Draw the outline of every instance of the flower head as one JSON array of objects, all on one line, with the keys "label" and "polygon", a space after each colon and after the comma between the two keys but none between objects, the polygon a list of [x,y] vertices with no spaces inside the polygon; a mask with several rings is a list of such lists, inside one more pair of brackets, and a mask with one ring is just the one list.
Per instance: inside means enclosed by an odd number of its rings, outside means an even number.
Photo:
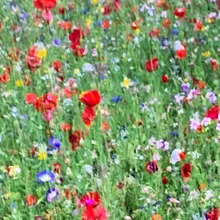
[{"label": "flower head", "polygon": [[39,183],[50,182],[54,182],[55,180],[55,175],[51,172],[46,170],[42,170],[44,171],[39,172],[36,177],[36,178]]}]

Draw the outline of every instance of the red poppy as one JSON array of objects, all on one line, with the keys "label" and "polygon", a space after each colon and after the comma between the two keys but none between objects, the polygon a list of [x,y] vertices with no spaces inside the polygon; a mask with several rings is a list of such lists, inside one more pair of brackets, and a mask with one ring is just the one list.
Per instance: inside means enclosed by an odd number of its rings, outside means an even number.
[{"label": "red poppy", "polygon": [[162,23],[164,27],[168,28],[169,27],[171,23],[169,19],[167,17]]},{"label": "red poppy", "polygon": [[33,0],[33,4],[35,8],[42,10],[46,9],[49,10],[53,9],[56,5],[57,4],[57,0]]},{"label": "red poppy", "polygon": [[211,61],[211,67],[213,71],[214,69],[214,71],[218,70],[218,65],[217,60],[213,59]]},{"label": "red poppy", "polygon": [[101,200],[101,199],[98,193],[96,192],[89,192],[82,196],[81,200],[80,198],[80,203],[85,206],[88,207],[92,207],[94,208],[100,204]]},{"label": "red poppy", "polygon": [[108,29],[110,25],[108,20],[103,20],[102,25],[102,26],[104,29]]},{"label": "red poppy", "polygon": [[211,119],[212,120],[217,120],[218,119],[219,111],[219,106],[217,105],[214,106],[208,109],[205,116]]},{"label": "red poppy", "polygon": [[66,9],[65,7],[60,7],[58,10],[58,14],[61,15],[65,13]]},{"label": "red poppy", "polygon": [[7,83],[9,81],[9,77],[8,74],[4,73],[1,75],[0,76],[0,83],[6,84],[4,83]]},{"label": "red poppy", "polygon": [[58,27],[62,28],[63,30],[67,30],[71,29],[72,25],[72,22],[70,21],[62,21],[58,23]]},{"label": "red poppy", "polygon": [[25,99],[27,104],[32,104],[36,101],[37,97],[36,94],[32,93],[28,93],[27,95],[26,93]]},{"label": "red poppy", "polygon": [[193,80],[193,85],[195,85],[198,89],[202,89],[205,88],[206,85],[205,82],[198,79],[194,77]]},{"label": "red poppy", "polygon": [[169,80],[167,76],[166,75],[162,75],[161,80],[163,83],[167,83]]},{"label": "red poppy", "polygon": [[77,130],[73,132],[69,137],[69,141],[72,145],[71,147],[73,148],[71,149],[75,151],[80,145],[80,141],[83,137],[84,136],[82,132]]},{"label": "red poppy", "polygon": [[105,5],[107,6],[104,6],[103,15],[107,15],[111,13],[112,10],[110,6],[109,5]]},{"label": "red poppy", "polygon": [[40,67],[41,63],[41,59],[37,56],[37,50],[36,52],[37,47],[35,46],[32,47],[28,50],[26,58],[26,62],[28,66],[28,67],[32,72],[36,70],[36,69]]},{"label": "red poppy", "polygon": [[191,170],[192,168],[190,164],[188,163],[186,163],[182,166],[181,171],[181,176],[184,178],[189,178],[191,174]]},{"label": "red poppy", "polygon": [[71,42],[71,48],[74,50],[78,47],[80,46],[80,42],[81,38],[85,37],[84,36],[83,31],[80,29],[79,28],[75,28],[72,33],[69,34],[69,39]]},{"label": "red poppy", "polygon": [[175,9],[173,13],[174,15],[181,19],[185,17],[186,15],[186,9],[181,7],[176,9]]},{"label": "red poppy", "polygon": [[101,97],[98,91],[96,90],[92,90],[85,92],[80,99],[81,102],[90,107],[94,107],[98,104],[100,103],[101,99]]},{"label": "red poppy", "polygon": [[158,69],[159,65],[158,60],[158,58],[154,58],[150,60],[149,60],[145,63],[145,67],[148,72],[152,72]]},{"label": "red poppy", "polygon": [[158,37],[160,32],[159,29],[155,28],[153,30],[149,32],[149,36],[152,37]]},{"label": "red poppy", "polygon": [[60,126],[63,132],[64,131],[67,132],[65,131],[70,131],[72,129],[72,125],[71,124],[62,122],[60,125]]},{"label": "red poppy", "polygon": [[92,121],[95,119],[96,115],[94,109],[91,107],[86,106],[86,107],[82,113],[81,118],[82,116],[82,119],[85,124],[85,125],[90,126]]},{"label": "red poppy", "polygon": [[139,27],[139,25],[137,21],[133,21],[131,24],[131,29],[133,30],[137,30]]},{"label": "red poppy", "polygon": [[201,21],[197,20],[196,19],[194,30],[197,31],[202,30],[202,26],[203,28]]},{"label": "red poppy", "polygon": [[94,208],[89,207],[85,208],[82,214],[82,220],[106,220],[108,219],[106,210],[105,209],[102,205],[98,205],[97,207],[93,209]]},{"label": "red poppy", "polygon": [[217,5],[218,3],[218,9],[220,9],[220,0],[218,0]]},{"label": "red poppy", "polygon": [[150,174],[154,173],[158,171],[157,161],[153,160],[155,161],[151,161],[147,163],[146,162],[145,169],[149,174]]},{"label": "red poppy", "polygon": [[62,72],[61,67],[62,67],[62,63],[58,60],[57,60],[53,62],[52,65],[55,70],[56,71],[60,73]]},{"label": "red poppy", "polygon": [[186,153],[185,152],[181,152],[180,154],[179,152],[179,156],[181,160],[184,160],[186,157]]},{"label": "red poppy", "polygon": [[184,49],[180,49],[176,51],[176,55],[178,59],[182,59],[186,57],[187,53],[185,47]]},{"label": "red poppy", "polygon": [[31,194],[29,196],[28,194],[25,198],[26,203],[28,206],[32,206],[36,204],[37,200],[36,196]]},{"label": "red poppy", "polygon": [[205,219],[208,220],[218,220],[219,218],[219,209],[217,208],[215,208],[210,211],[205,213]]},{"label": "red poppy", "polygon": [[164,185],[168,184],[168,180],[164,175],[162,178],[162,182]]},{"label": "red poppy", "polygon": [[[73,49],[75,53],[76,56],[81,57],[85,56],[86,53],[85,48],[78,47],[75,49]],[[71,47],[72,49],[72,44]]]},{"label": "red poppy", "polygon": [[56,106],[57,106],[57,102],[58,98],[57,96],[51,93],[48,93],[42,96],[37,98],[33,104],[34,107],[37,111],[42,112],[52,111],[55,110]]}]

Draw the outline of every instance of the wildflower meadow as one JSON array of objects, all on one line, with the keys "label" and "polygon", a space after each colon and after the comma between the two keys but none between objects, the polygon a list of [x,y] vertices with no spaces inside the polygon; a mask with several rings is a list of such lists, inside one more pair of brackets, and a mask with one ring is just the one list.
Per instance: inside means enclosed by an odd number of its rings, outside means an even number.
[{"label": "wildflower meadow", "polygon": [[0,0],[0,220],[220,220],[220,45],[220,0]]}]

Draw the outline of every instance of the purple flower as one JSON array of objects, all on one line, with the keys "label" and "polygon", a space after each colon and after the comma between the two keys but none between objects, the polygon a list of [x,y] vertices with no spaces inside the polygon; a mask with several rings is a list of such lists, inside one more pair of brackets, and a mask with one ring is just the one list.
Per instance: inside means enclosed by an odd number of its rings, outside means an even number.
[{"label": "purple flower", "polygon": [[48,139],[48,144],[52,147],[58,149],[60,148],[60,141],[52,136],[51,136],[49,140]]},{"label": "purple flower", "polygon": [[57,198],[59,194],[56,188],[52,187],[54,188],[49,189],[46,194],[46,198],[48,202],[52,202],[53,201]]},{"label": "purple flower", "polygon": [[206,98],[208,98],[211,104],[215,103],[217,99],[217,98],[214,92],[210,91],[208,93],[207,91]]},{"label": "purple flower", "polygon": [[45,170],[42,171],[38,173],[36,178],[39,183],[50,182],[54,182],[55,180],[55,176],[52,172]]},{"label": "purple flower", "polygon": [[188,92],[190,87],[190,84],[188,83],[182,83],[181,88],[183,92]]},{"label": "purple flower", "polygon": [[54,39],[53,44],[55,46],[59,46],[61,43],[60,39],[56,39],[58,38]]}]

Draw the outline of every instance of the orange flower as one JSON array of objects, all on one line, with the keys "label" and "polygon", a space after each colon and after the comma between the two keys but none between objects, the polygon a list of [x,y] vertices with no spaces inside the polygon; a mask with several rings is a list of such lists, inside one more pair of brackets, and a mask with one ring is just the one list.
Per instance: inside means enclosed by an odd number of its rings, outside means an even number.
[{"label": "orange flower", "polygon": [[28,206],[32,206],[35,205],[37,200],[35,195],[31,194],[29,195],[28,195],[25,197],[26,203]]},{"label": "orange flower", "polygon": [[60,126],[63,132],[64,131],[70,131],[72,127],[72,125],[71,124],[62,122],[60,125]]},{"label": "orange flower", "polygon": [[103,122],[102,125],[102,130],[104,131],[108,131],[109,130],[109,126],[108,122]]},{"label": "orange flower", "polygon": [[160,214],[153,214],[151,218],[153,220],[162,220],[162,218]]}]

